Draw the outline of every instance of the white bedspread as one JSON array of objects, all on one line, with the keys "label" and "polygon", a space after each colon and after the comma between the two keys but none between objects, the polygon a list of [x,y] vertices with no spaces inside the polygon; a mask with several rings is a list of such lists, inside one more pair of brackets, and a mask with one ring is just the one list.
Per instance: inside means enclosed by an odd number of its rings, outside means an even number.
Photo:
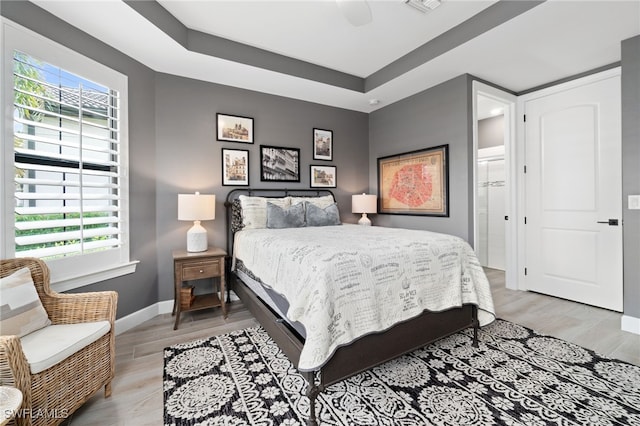
[{"label": "white bedspread", "polygon": [[440,311],[470,303],[478,305],[480,325],[486,325],[495,318],[489,283],[471,247],[461,238],[444,234],[395,228],[371,227],[344,224],[339,226],[274,229],[253,229],[240,231],[235,235],[234,257],[243,261],[245,266],[275,291],[283,295],[290,303],[288,318],[303,323],[307,333],[298,368],[302,371],[317,370],[328,360],[337,348],[367,334],[386,330],[395,324],[417,316],[425,310]]}]

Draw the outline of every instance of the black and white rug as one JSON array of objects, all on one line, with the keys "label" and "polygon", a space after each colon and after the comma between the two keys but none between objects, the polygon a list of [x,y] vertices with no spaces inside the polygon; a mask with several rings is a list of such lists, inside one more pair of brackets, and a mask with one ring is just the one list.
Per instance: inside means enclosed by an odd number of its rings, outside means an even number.
[{"label": "black and white rug", "polygon": [[[601,357],[591,351],[558,339],[537,334],[530,329],[502,320],[497,320],[480,332],[480,349],[471,347],[471,330],[461,332],[332,386],[319,395],[317,406],[319,423],[323,425],[566,425],[640,425],[640,366]],[[306,383],[262,328],[253,328],[165,348],[164,389],[164,425],[305,425],[309,410],[308,400],[304,395]]]}]

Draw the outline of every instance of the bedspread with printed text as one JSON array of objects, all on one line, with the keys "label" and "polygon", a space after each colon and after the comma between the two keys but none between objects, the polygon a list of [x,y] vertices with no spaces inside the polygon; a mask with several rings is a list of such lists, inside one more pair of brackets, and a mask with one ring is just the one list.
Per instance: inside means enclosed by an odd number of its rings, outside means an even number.
[{"label": "bedspread with printed text", "polygon": [[478,316],[481,326],[490,323],[495,317],[489,282],[474,252],[467,242],[456,236],[426,231],[344,224],[335,226],[276,229],[249,229],[236,233],[234,244],[234,257],[242,260],[245,266],[265,284],[284,296],[290,304],[287,316],[290,320],[302,323],[306,330],[306,339],[297,368],[302,371],[316,370],[326,363],[336,349],[370,333],[387,330],[395,324],[418,316],[425,310],[438,312],[469,303],[478,305]]}]

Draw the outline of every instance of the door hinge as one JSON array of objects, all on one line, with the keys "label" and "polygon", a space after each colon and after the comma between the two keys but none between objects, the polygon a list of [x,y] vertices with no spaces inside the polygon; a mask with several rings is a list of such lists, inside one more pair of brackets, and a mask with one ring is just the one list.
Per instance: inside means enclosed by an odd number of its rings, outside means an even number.
[{"label": "door hinge", "polygon": [[524,275],[527,276],[528,270],[527,272],[527,268],[524,268]]},{"label": "door hinge", "polygon": [[526,226],[527,222],[527,217],[524,217],[524,223]]},{"label": "door hinge", "polygon": [[524,172],[526,175],[527,171],[527,167],[525,164],[524,168]]},{"label": "door hinge", "polygon": [[527,114],[523,115],[523,121],[526,122],[526,115]]}]

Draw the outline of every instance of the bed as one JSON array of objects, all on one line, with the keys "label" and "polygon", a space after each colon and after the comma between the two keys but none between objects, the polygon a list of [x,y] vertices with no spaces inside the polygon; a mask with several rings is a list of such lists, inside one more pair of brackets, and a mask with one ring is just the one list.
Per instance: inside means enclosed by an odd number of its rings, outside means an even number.
[{"label": "bed", "polygon": [[[494,320],[493,305],[486,277],[469,245],[457,237],[429,232],[342,224],[334,218],[337,210],[333,193],[327,190],[289,190],[237,189],[229,192],[225,205],[227,209],[229,289],[234,291],[308,382],[307,395],[310,400],[308,425],[316,425],[315,399],[325,387],[466,328],[473,327],[473,345],[477,346],[478,327]],[[308,224],[318,226],[301,226],[299,217],[301,211]]]}]

